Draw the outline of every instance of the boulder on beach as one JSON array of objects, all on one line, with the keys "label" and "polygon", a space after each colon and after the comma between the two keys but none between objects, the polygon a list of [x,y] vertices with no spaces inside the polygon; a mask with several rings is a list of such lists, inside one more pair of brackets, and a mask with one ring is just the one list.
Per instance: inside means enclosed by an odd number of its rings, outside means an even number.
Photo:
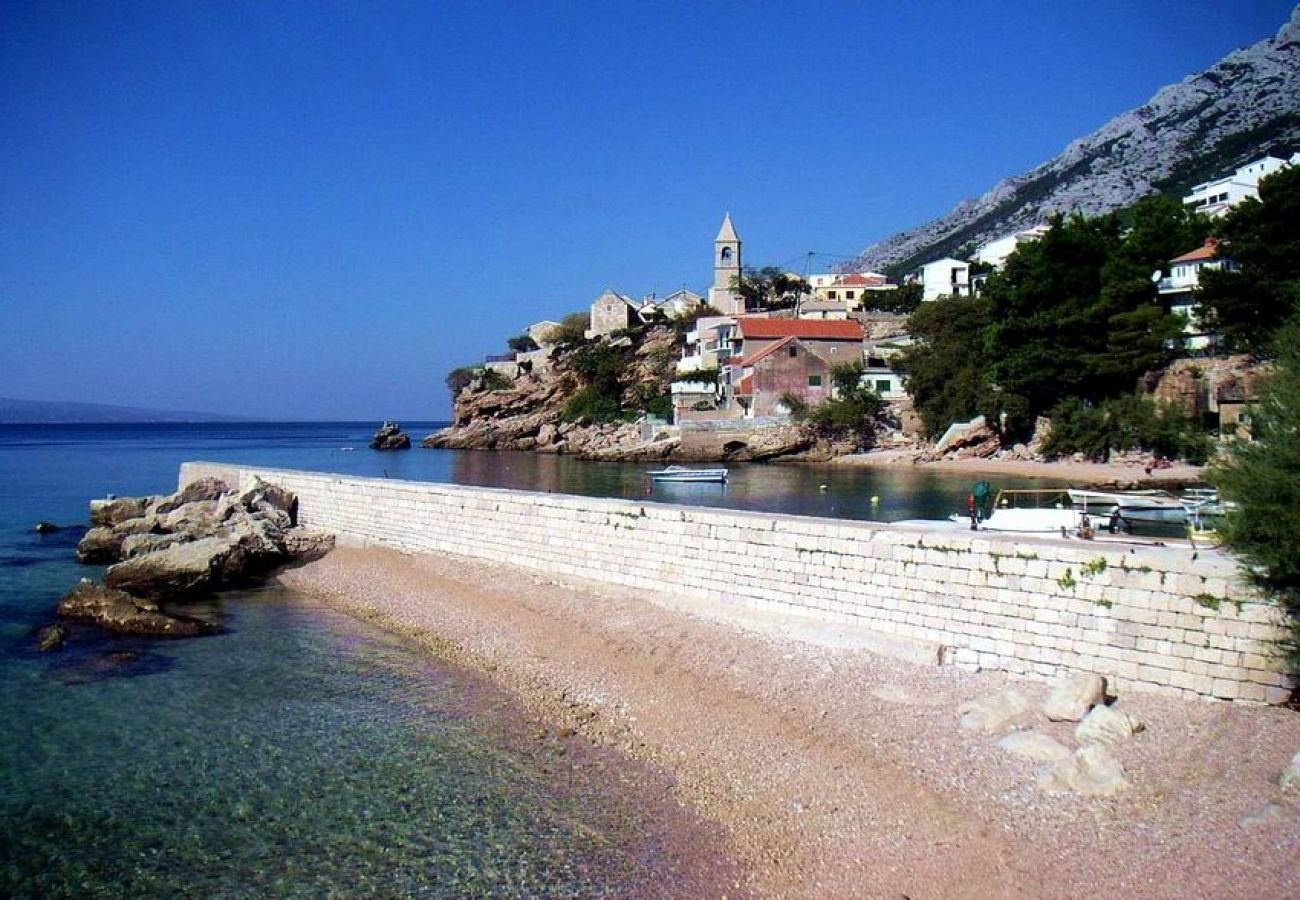
[{"label": "boulder on beach", "polygon": [[206,537],[201,539],[173,545],[162,550],[134,557],[111,566],[105,575],[105,583],[110,588],[140,597],[157,597],[171,599],[206,593],[214,589],[229,557],[236,552],[237,542],[229,537]]},{"label": "boulder on beach", "polygon": [[124,634],[165,637],[183,637],[214,633],[220,629],[217,625],[198,619],[174,615],[161,611],[155,603],[132,596],[122,591],[99,585],[88,579],[84,579],[58,603],[57,614],[62,618],[92,622],[112,632]]},{"label": "boulder on beach", "polygon": [[1067,721],[1078,722],[1088,715],[1089,711],[1103,702],[1105,698],[1106,681],[1102,676],[1090,673],[1066,673],[1059,676],[1054,683],[1052,691],[1044,706],[1044,712],[1051,721]]},{"label": "boulder on beach", "polygon": [[90,505],[90,516],[92,527],[112,527],[131,519],[139,518],[145,514],[148,503],[153,498],[137,497],[127,497],[121,498],[112,497],[104,499],[91,500]]},{"label": "boulder on beach", "polygon": [[397,450],[408,449],[412,446],[410,437],[402,431],[399,424],[395,422],[384,421],[368,445],[374,450]]}]

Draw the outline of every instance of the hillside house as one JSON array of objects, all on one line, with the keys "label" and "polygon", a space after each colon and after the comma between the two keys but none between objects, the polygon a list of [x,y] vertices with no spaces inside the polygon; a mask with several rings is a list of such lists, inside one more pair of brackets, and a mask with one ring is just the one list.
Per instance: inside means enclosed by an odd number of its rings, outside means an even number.
[{"label": "hillside house", "polygon": [[801,303],[798,307],[798,318],[803,319],[808,319],[828,321],[841,321],[849,319],[849,308],[846,301],[830,300],[811,300]]},{"label": "hillside house", "polygon": [[731,341],[731,357],[753,357],[768,346],[787,337],[796,337],[816,349],[820,355],[835,362],[859,360],[864,332],[862,325],[855,321],[831,321],[767,318],[747,316],[737,318]]},{"label": "hillside house", "polygon": [[1048,225],[1037,225],[1030,228],[997,238],[980,245],[971,257],[973,261],[989,265],[996,269],[1001,269],[1009,256],[1023,245],[1037,240],[1049,230]]},{"label": "hillside house", "polygon": [[945,296],[962,297],[971,295],[971,286],[970,263],[947,256],[927,263],[914,272],[909,278],[913,281],[919,281],[923,290],[922,301],[933,301]]},{"label": "hillside house", "polygon": [[683,288],[655,301],[656,308],[667,318],[674,319],[689,315],[704,305],[704,298],[690,290]]},{"label": "hillside house", "polygon": [[616,331],[625,330],[642,321],[641,303],[632,298],[607,289],[592,303],[590,313],[590,326],[586,333],[587,338],[606,336]]},{"label": "hillside house", "polygon": [[849,312],[859,308],[871,292],[895,290],[897,286],[889,283],[885,275],[872,272],[859,273],[822,274],[810,276],[809,283],[816,302],[844,302]]},{"label": "hillside house", "polygon": [[545,347],[552,346],[551,336],[556,328],[560,326],[559,322],[548,320],[543,320],[527,327],[525,331],[530,338],[540,347]]},{"label": "hillside house", "polygon": [[761,418],[788,415],[790,410],[781,399],[787,394],[795,395],[811,406],[832,397],[831,367],[842,360],[823,355],[827,348],[826,342],[806,342],[797,337],[788,336],[768,344],[756,353],[733,362],[730,368],[730,395],[736,408],[744,418]]},{"label": "hillside house", "polygon": [[1296,153],[1286,160],[1270,156],[1246,164],[1230,175],[1194,186],[1183,199],[1184,205],[1204,214],[1216,217],[1223,215],[1234,206],[1251,197],[1257,198],[1260,180],[1290,165],[1300,165],[1300,153]]},{"label": "hillside house", "polygon": [[1162,303],[1170,312],[1184,315],[1188,319],[1182,348],[1194,352],[1210,352],[1217,343],[1214,335],[1204,330],[1195,312],[1196,294],[1202,272],[1208,269],[1234,268],[1232,260],[1218,255],[1219,247],[1215,239],[1208,239],[1203,246],[1180,256],[1170,261],[1169,275],[1157,281],[1157,290]]}]

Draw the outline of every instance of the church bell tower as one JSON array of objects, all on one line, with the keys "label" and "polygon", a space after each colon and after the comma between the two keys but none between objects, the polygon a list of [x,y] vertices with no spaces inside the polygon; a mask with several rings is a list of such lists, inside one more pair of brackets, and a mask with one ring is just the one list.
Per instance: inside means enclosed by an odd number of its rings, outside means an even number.
[{"label": "church bell tower", "polygon": [[744,299],[732,288],[742,273],[741,251],[742,241],[737,234],[728,211],[715,240],[714,261],[714,280],[709,292],[709,305],[726,314],[744,313]]}]

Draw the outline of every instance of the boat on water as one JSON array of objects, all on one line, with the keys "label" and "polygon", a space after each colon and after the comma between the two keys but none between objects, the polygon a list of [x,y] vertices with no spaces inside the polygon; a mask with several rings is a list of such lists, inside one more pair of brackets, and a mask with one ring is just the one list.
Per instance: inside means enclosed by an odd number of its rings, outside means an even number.
[{"label": "boat on water", "polygon": [[[976,508],[975,523],[976,530],[995,532],[1072,535],[1089,526],[1087,512],[1074,505],[1067,491],[1059,489],[1007,489],[998,492],[990,510],[985,516],[983,509]],[[970,525],[971,515],[958,513],[950,517],[953,522]]]},{"label": "boat on water", "polygon": [[1104,491],[1070,488],[1067,492],[1073,505],[1093,515],[1109,518],[1117,515],[1122,521],[1152,524],[1183,524],[1188,520],[1189,510],[1187,502],[1167,492],[1158,490],[1118,491]]},{"label": "boat on water", "polygon": [[697,483],[725,483],[729,472],[725,467],[713,468],[692,468],[675,465],[671,465],[664,469],[647,472],[652,480],[658,482]]}]

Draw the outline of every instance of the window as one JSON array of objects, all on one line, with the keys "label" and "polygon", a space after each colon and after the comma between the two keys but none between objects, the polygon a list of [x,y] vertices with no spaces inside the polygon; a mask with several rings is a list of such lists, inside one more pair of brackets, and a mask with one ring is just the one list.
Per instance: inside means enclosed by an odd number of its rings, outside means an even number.
[{"label": "window", "polygon": [[733,252],[730,247],[723,247],[720,253],[720,258],[722,262],[727,263],[732,259]]},{"label": "window", "polygon": [[837,292],[832,290],[833,291],[828,291],[827,296],[829,300],[837,300]]},{"label": "window", "polygon": [[822,375],[808,375],[808,387],[820,387],[822,383]]},{"label": "window", "polygon": [[855,291],[845,291],[845,297],[847,300],[851,300],[855,299]]},{"label": "window", "polygon": [[879,395],[883,395],[890,392],[892,388],[890,380],[885,379],[875,381],[875,392]]},{"label": "window", "polygon": [[789,357],[794,358],[798,355],[796,346],[790,346],[788,349],[788,353]]}]

